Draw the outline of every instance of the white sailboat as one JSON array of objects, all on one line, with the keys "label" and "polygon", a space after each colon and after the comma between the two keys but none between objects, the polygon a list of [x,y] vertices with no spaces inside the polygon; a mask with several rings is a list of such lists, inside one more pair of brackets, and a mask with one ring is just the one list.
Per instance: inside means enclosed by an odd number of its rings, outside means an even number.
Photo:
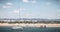
[{"label": "white sailboat", "polygon": [[23,29],[23,27],[18,25],[17,26],[13,26],[12,29]]}]

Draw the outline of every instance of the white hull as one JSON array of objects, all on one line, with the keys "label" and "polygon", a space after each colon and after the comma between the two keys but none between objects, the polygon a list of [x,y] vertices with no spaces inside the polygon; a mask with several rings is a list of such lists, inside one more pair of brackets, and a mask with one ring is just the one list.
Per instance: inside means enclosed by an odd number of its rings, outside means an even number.
[{"label": "white hull", "polygon": [[23,27],[12,27],[12,29],[23,29]]}]

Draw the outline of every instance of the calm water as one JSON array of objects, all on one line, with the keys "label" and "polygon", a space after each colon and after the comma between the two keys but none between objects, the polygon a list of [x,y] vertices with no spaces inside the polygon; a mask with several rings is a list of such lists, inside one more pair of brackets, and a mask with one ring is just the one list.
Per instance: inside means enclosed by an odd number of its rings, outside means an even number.
[{"label": "calm water", "polygon": [[10,27],[0,27],[0,32],[60,32],[60,28],[55,28],[57,27],[53,28],[39,28],[33,27],[20,29],[13,29]]}]

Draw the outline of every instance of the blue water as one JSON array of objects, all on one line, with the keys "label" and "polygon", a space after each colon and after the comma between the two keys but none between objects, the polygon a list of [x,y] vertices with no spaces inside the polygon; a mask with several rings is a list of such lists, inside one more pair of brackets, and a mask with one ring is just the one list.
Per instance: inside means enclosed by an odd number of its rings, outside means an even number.
[{"label": "blue water", "polygon": [[51,28],[40,28],[32,27],[28,27],[21,29],[12,29],[12,27],[0,27],[0,32],[60,32],[60,28],[59,27]]}]

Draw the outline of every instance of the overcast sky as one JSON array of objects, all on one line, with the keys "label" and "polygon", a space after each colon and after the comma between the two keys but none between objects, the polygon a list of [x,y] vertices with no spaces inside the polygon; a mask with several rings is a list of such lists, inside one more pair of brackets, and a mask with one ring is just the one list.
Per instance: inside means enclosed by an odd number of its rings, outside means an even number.
[{"label": "overcast sky", "polygon": [[60,0],[0,0],[0,18],[35,18],[48,19],[57,19],[55,18],[60,19]]}]

